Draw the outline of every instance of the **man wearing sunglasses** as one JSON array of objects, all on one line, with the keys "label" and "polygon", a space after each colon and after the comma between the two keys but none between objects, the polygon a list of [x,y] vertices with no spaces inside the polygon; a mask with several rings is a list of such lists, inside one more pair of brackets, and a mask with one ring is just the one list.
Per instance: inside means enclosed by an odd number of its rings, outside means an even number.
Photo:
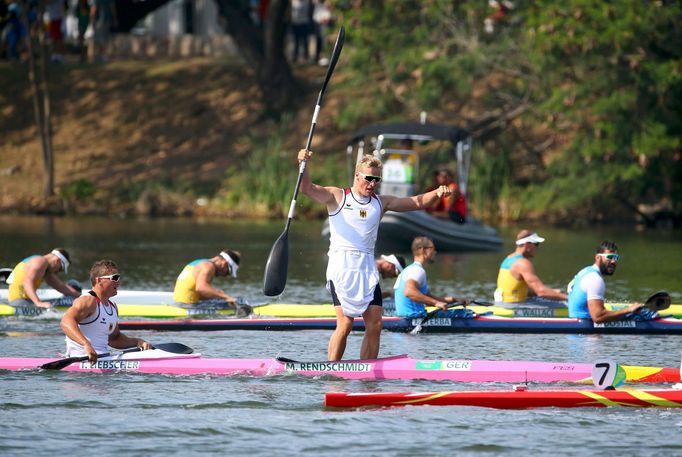
[{"label": "man wearing sunglasses", "polygon": [[44,255],[33,255],[26,258],[17,264],[8,278],[7,283],[9,284],[8,297],[11,306],[17,307],[34,306],[44,308],[51,308],[53,303],[41,300],[38,296],[37,290],[44,281],[56,290],[67,296],[80,297],[81,291],[63,282],[57,274],[61,271],[67,273],[70,262],[70,256],[64,248],[56,248]]},{"label": "man wearing sunglasses", "polygon": [[[451,190],[445,185],[426,193],[409,197],[399,197],[388,195],[379,196],[375,192],[381,180],[382,162],[372,155],[365,155],[356,165],[352,187],[344,189],[331,186],[326,187],[312,183],[307,166],[304,170],[300,190],[316,202],[325,204],[329,215],[330,239],[329,260],[326,275],[327,283],[335,308],[337,325],[328,345],[328,360],[341,360],[345,351],[347,337],[351,331],[354,318],[362,316],[365,323],[365,332],[360,355],[362,359],[374,359],[378,357],[382,325],[382,292],[379,284],[380,276],[374,260],[374,252],[380,220],[386,211],[402,212],[426,209]],[[299,163],[311,160],[312,151],[300,150],[298,154]]]},{"label": "man wearing sunglasses", "polygon": [[123,349],[137,347],[143,350],[152,349],[152,345],[143,339],[129,337],[120,332],[118,324],[118,315],[117,306],[109,299],[116,295],[121,281],[121,276],[118,272],[117,265],[111,260],[100,260],[94,263],[90,271],[91,291],[75,300],[73,304],[65,313],[61,321],[61,327],[66,336],[66,357],[73,357],[88,356],[90,362],[95,363],[99,355],[108,353],[108,347]]},{"label": "man wearing sunglasses", "polygon": [[[511,303],[528,302],[529,297],[532,299],[536,297],[549,300],[563,301],[567,300],[567,295],[559,290],[545,286],[536,273],[531,260],[535,255],[541,243],[546,240],[530,230],[521,230],[516,236],[516,249],[502,261],[498,274],[497,285],[494,295],[495,301],[499,303]],[[537,299],[537,304],[551,304],[550,301],[544,302]]]},{"label": "man wearing sunglasses", "polygon": [[184,267],[177,279],[174,290],[174,301],[181,305],[212,307],[223,307],[227,306],[242,314],[249,315],[252,309],[247,305],[238,303],[238,299],[212,286],[212,282],[215,277],[228,277],[237,278],[241,257],[240,252],[229,249],[225,249],[211,259],[202,258],[192,261]]},{"label": "man wearing sunglasses", "polygon": [[596,323],[600,323],[622,319],[625,315],[639,310],[644,304],[636,303],[622,309],[611,311],[607,310],[604,305],[605,287],[603,276],[609,276],[614,275],[619,257],[617,245],[610,241],[604,241],[598,248],[594,257],[595,261],[593,265],[583,268],[568,285],[568,299],[569,317],[591,319]]}]

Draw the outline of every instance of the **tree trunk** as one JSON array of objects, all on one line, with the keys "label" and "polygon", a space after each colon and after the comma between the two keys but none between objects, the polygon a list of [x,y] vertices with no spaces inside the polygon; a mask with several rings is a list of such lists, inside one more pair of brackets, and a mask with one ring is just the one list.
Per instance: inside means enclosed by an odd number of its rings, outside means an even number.
[{"label": "tree trunk", "polygon": [[262,30],[253,22],[249,14],[248,3],[238,0],[216,0],[220,14],[226,24],[226,29],[233,39],[246,63],[254,70],[262,93],[266,116],[275,117],[286,111],[291,109],[295,101],[294,95],[301,89],[292,74],[284,53],[286,28],[286,16],[289,4],[288,0],[270,0],[267,15]]},{"label": "tree trunk", "polygon": [[[44,170],[44,196],[48,198],[54,196],[54,161],[51,138],[51,125],[50,102],[47,81],[45,38],[43,29],[38,29],[38,53],[40,60],[40,81],[38,81],[36,66],[34,45],[27,15],[27,8],[24,4],[24,13],[22,19],[27,31],[27,43],[29,63],[29,81],[31,86],[35,120],[37,129],[40,136]],[[38,17],[42,17],[44,10],[44,1],[40,1]]]},{"label": "tree trunk", "polygon": [[[248,66],[253,70],[260,88],[266,116],[276,117],[292,108],[296,101],[295,95],[301,90],[293,75],[285,54],[285,43],[287,28],[287,14],[290,0],[270,0],[267,14],[262,29],[250,17],[250,0],[215,0],[220,15],[223,20],[227,32],[232,38]],[[143,1],[123,0],[116,0],[117,16],[117,31],[122,32],[129,32],[137,22],[158,8],[166,4],[170,0],[147,0]]]},{"label": "tree trunk", "polygon": [[[54,196],[54,156],[52,146],[51,104],[48,83],[47,64],[48,58],[47,54],[46,31],[41,29],[38,34],[39,41],[40,73],[40,91],[42,94],[43,134],[43,151],[45,174],[45,183],[44,196],[48,198]],[[45,2],[41,2],[40,12],[38,17],[43,17],[44,8],[42,8]]]}]

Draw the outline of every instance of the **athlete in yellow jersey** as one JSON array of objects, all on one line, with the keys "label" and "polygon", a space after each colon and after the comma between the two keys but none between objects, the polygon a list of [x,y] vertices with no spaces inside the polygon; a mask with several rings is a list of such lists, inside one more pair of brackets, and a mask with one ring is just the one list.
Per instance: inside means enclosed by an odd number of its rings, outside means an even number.
[{"label": "athlete in yellow jersey", "polygon": [[57,248],[44,255],[33,255],[26,258],[17,264],[7,281],[9,285],[8,298],[11,306],[24,306],[33,305],[43,308],[52,308],[52,303],[40,300],[36,291],[43,281],[58,291],[65,295],[76,297],[81,296],[81,292],[63,282],[57,275],[61,271],[67,272],[70,261],[70,256],[64,248]]},{"label": "athlete in yellow jersey", "polygon": [[237,309],[237,299],[221,290],[213,287],[211,283],[216,276],[231,276],[236,279],[241,257],[238,251],[226,249],[210,259],[196,259],[185,266],[176,281],[173,298],[175,302],[187,305],[195,305],[208,300],[219,300],[225,302],[231,307]]},{"label": "athlete in yellow jersey", "polygon": [[535,272],[531,259],[534,255],[539,245],[545,239],[528,230],[523,230],[517,234],[515,251],[508,255],[501,264],[497,280],[497,288],[495,292],[495,302],[516,303],[526,301],[531,295],[553,300],[567,300],[567,294],[563,293],[558,289],[553,289],[545,286]]}]

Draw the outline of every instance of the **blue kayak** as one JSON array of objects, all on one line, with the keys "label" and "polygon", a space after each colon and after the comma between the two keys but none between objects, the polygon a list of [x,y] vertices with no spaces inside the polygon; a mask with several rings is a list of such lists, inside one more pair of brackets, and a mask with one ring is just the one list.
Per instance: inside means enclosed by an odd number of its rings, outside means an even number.
[{"label": "blue kayak", "polygon": [[[623,320],[599,324],[595,324],[589,319],[559,318],[509,318],[494,316],[479,316],[470,318],[434,318],[424,322],[420,319],[393,317],[383,317],[384,330],[400,332],[409,332],[419,325],[423,333],[487,332],[485,333],[534,333],[619,334],[682,334],[682,320],[673,318],[662,318],[642,321],[630,320]],[[119,321],[120,329],[142,330],[190,331],[251,330],[286,331],[309,330],[333,330],[336,326],[335,318],[253,318],[249,319],[203,319]],[[364,321],[360,318],[356,318],[353,325],[353,330],[364,331]]]}]

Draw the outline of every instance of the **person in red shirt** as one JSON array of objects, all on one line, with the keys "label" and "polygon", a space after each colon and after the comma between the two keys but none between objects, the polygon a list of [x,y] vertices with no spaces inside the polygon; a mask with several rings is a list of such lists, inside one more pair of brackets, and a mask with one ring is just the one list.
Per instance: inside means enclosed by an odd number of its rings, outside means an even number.
[{"label": "person in red shirt", "polygon": [[465,223],[467,214],[467,203],[465,197],[459,190],[459,186],[454,182],[452,174],[449,170],[445,169],[434,171],[433,180],[433,189],[441,185],[446,185],[451,191],[450,195],[442,198],[434,205],[426,209],[432,216],[443,218],[448,218],[458,223]]}]

